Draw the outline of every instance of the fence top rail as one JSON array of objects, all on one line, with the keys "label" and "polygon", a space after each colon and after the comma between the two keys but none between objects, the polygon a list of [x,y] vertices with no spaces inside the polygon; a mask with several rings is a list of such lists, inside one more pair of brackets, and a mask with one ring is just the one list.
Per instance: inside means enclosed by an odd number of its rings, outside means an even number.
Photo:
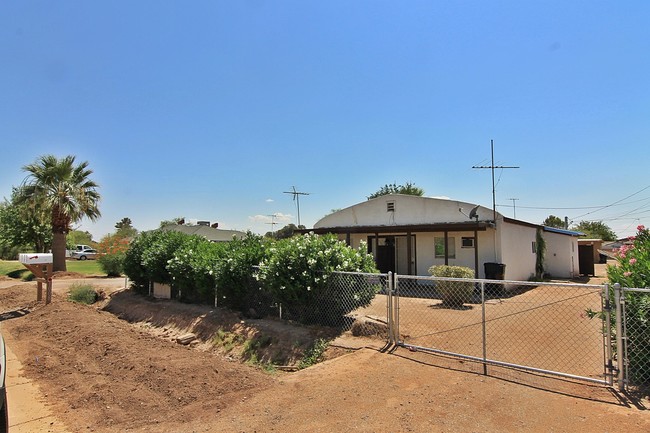
[{"label": "fence top rail", "polygon": [[[601,289],[605,288],[605,284],[589,284],[565,282],[550,282],[542,281],[538,282],[532,281],[508,280],[476,279],[444,277],[423,276],[403,275],[396,275],[394,276],[399,279],[419,280],[428,281],[449,281],[494,284],[513,284],[521,286],[545,286],[568,287]],[[644,289],[635,289],[643,291]]]},{"label": "fence top rail", "polygon": [[646,293],[650,294],[650,288],[633,288],[623,287],[622,290],[626,292],[635,292]]},{"label": "fence top rail", "polygon": [[353,275],[361,276],[378,277],[388,277],[389,274],[383,273],[365,273],[361,272],[345,271],[333,271],[332,274]]}]

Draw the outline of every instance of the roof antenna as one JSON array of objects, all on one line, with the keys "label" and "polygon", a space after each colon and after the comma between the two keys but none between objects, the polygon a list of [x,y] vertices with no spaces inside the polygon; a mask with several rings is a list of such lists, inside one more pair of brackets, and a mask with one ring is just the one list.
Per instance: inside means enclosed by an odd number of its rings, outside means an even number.
[{"label": "roof antenna", "polygon": [[300,213],[299,196],[302,195],[310,195],[310,193],[302,192],[297,191],[295,187],[296,186],[292,186],[292,191],[288,191],[282,192],[286,194],[291,194],[293,195],[293,199],[296,203],[297,207],[297,214],[298,226],[299,228],[301,224],[300,217]]}]

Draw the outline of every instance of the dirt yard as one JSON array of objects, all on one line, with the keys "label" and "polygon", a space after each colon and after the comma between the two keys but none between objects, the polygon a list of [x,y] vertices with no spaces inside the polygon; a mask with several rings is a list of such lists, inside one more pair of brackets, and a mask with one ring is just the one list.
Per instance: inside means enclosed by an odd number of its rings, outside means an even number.
[{"label": "dirt yard", "polygon": [[[241,361],[241,353],[227,348],[228,334],[222,335],[219,350],[211,345],[218,328],[237,331],[253,342],[258,334],[270,336],[255,358],[294,365],[303,347],[323,332],[294,327],[275,321],[242,321],[238,316],[219,310],[164,301],[147,301],[128,292],[117,292],[100,306],[88,307],[66,301],[67,281],[57,280],[52,305],[36,304],[35,283],[0,282],[0,327],[9,345],[23,363],[25,376],[36,382],[59,421],[69,432],[339,432],[348,431],[371,432],[567,432],[650,432],[649,400],[631,400],[610,389],[493,367],[489,377],[476,373],[481,370],[471,363],[400,349],[392,353],[380,353],[381,341],[361,340],[349,347],[365,347],[358,350],[335,348],[334,355],[341,355],[310,368],[296,372],[277,371],[270,373]],[[174,338],[190,330],[199,336],[198,342],[187,346],[176,343]],[[95,279],[93,285],[110,293],[120,286],[119,281]]]}]

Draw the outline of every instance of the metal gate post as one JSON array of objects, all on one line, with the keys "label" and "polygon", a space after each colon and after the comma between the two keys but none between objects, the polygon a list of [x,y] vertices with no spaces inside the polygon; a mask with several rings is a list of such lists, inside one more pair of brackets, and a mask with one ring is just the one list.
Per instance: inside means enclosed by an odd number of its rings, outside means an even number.
[{"label": "metal gate post", "polygon": [[624,300],[622,297],[621,287],[619,283],[614,283],[614,293],[616,313],[615,312],[616,326],[616,347],[618,376],[617,377],[619,390],[624,392],[625,384],[624,358],[625,354],[623,344],[623,309]]},{"label": "metal gate post", "polygon": [[614,374],[615,370],[613,363],[613,358],[611,317],[612,309],[610,297],[610,288],[608,283],[603,284],[603,290],[601,293],[601,303],[604,314],[602,320],[604,344],[605,370],[605,376],[608,385],[613,385]]},{"label": "metal gate post", "polygon": [[388,331],[388,345],[395,345],[393,334],[394,321],[393,310],[393,291],[391,273],[389,270],[387,277],[388,281],[387,288],[388,295],[387,300],[387,309]]},{"label": "metal gate post", "polygon": [[482,316],[482,337],[483,369],[483,374],[486,375],[488,374],[487,369],[487,362],[486,364],[487,356],[487,352],[486,329],[486,323],[485,288],[485,283],[483,280],[480,284],[481,294]]},{"label": "metal gate post", "polygon": [[395,294],[393,301],[393,324],[394,322],[392,338],[393,338],[395,344],[399,344],[399,314],[400,316],[399,307],[399,289],[398,274],[392,274],[392,272],[389,272],[390,283]]}]

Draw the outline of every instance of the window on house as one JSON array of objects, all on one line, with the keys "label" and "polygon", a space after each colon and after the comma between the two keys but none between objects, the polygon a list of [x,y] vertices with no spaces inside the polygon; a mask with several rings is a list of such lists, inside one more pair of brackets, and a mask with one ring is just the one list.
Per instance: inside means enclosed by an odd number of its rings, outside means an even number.
[{"label": "window on house", "polygon": [[462,237],[461,242],[461,247],[464,248],[474,248],[474,237]]},{"label": "window on house", "polygon": [[392,212],[395,211],[395,202],[393,201],[388,201],[387,204],[387,210],[388,212]]},{"label": "window on house", "polygon": [[537,248],[536,243],[534,240],[532,243],[532,253],[535,254],[537,253]]},{"label": "window on house", "polygon": [[[435,237],[434,242],[435,258],[445,258],[445,237]],[[448,251],[447,258],[455,258],[455,237],[448,237]]]}]

